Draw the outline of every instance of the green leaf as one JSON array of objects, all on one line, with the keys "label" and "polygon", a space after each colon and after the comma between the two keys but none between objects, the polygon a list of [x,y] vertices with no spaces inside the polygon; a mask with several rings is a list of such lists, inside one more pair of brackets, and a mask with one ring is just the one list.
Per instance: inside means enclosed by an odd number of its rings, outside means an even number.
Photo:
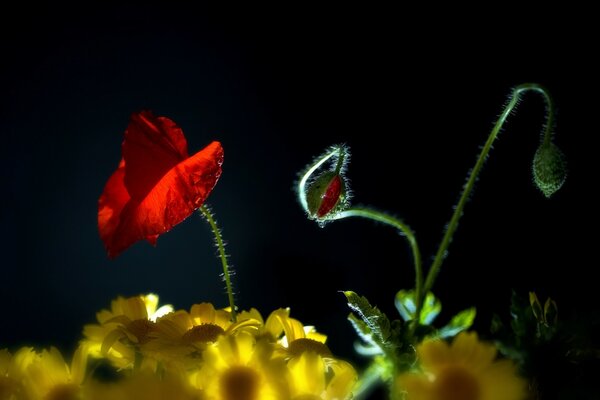
[{"label": "green leaf", "polygon": [[495,313],[494,313],[492,317],[491,323],[490,330],[492,334],[496,334],[504,330],[504,325],[499,315]]},{"label": "green leaf", "polygon": [[372,345],[378,345],[373,339],[373,335],[371,330],[364,321],[356,317],[354,314],[350,313],[348,316],[348,319],[360,338],[365,342]]},{"label": "green leaf", "polygon": [[511,327],[517,339],[519,340],[527,335],[528,331],[536,326],[537,322],[532,309],[530,303],[513,291],[511,298],[510,314],[512,318],[511,323]]},{"label": "green leaf", "polygon": [[476,315],[476,310],[474,307],[467,309],[460,312],[452,318],[449,324],[440,329],[438,333],[439,337],[444,338],[450,337],[454,336],[460,332],[469,329],[472,325]]},{"label": "green leaf", "polygon": [[401,290],[396,294],[395,301],[395,305],[404,321],[409,321],[413,319],[416,311],[416,305],[414,299],[414,292],[412,291]]},{"label": "green leaf", "polygon": [[547,324],[551,326],[555,326],[557,324],[558,320],[558,313],[557,306],[556,302],[549,297],[548,297],[545,303],[544,308],[544,318]]},{"label": "green leaf", "polygon": [[530,304],[532,311],[535,317],[538,321],[539,323],[543,323],[545,322],[544,318],[544,314],[542,310],[542,307],[535,292],[529,292],[529,296]]},{"label": "green leaf", "polygon": [[[343,292],[347,299],[349,307],[358,314],[358,315],[369,329],[374,341],[381,347],[385,344],[390,336],[390,322],[386,315],[381,312],[378,308],[371,305],[366,298],[350,291]],[[359,326],[360,330],[362,331],[363,327]]]},{"label": "green leaf", "polygon": [[[400,290],[396,295],[395,302],[396,307],[404,320],[409,321],[415,319],[416,307],[415,291],[413,290],[408,291],[404,290]],[[420,324],[426,325],[430,325],[439,314],[442,308],[441,302],[430,292],[426,295],[419,320]]]}]

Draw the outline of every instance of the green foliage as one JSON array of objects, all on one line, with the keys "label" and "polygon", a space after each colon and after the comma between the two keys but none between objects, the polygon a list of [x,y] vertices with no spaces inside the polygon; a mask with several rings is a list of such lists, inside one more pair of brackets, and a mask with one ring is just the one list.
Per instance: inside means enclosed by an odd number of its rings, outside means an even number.
[{"label": "green foliage", "polygon": [[494,315],[491,325],[492,336],[502,354],[518,362],[522,374],[532,382],[537,392],[533,398],[598,398],[597,396],[583,397],[575,395],[571,388],[585,388],[577,393],[598,392],[593,382],[600,368],[600,353],[597,349],[597,333],[600,329],[597,319],[584,320],[577,318],[566,320],[559,318],[557,303],[548,297],[543,303],[534,292],[524,296],[520,296],[513,292],[510,309],[510,323],[505,323],[500,316]]},{"label": "green foliage", "polygon": [[358,353],[367,356],[384,353],[382,348],[383,344],[373,337],[373,333],[367,324],[361,319],[357,318],[354,314],[350,313],[348,316],[348,319],[360,338],[367,345],[359,344],[361,343],[355,344],[355,348]]},{"label": "green foliage", "polygon": [[[403,319],[408,322],[415,319],[416,308],[415,290],[401,290],[396,294],[395,301],[395,305]],[[441,302],[430,292],[428,292],[424,300],[419,320],[419,323],[425,325],[430,325],[441,311],[442,307]]]},{"label": "green foliage", "polygon": [[462,311],[455,315],[447,325],[442,328],[438,331],[438,337],[445,338],[452,337],[463,331],[469,329],[472,325],[474,321],[476,314],[476,308],[472,307]]},{"label": "green foliage", "polygon": [[[372,306],[366,298],[350,291],[343,292],[347,299],[349,307],[358,314],[364,323],[364,325],[359,325],[358,333],[362,337],[366,332],[372,336],[372,340],[368,340],[367,342],[374,341],[380,345],[380,347],[385,347],[391,333],[391,325],[388,317],[384,314],[376,307]],[[364,328],[368,328],[368,333]]]}]

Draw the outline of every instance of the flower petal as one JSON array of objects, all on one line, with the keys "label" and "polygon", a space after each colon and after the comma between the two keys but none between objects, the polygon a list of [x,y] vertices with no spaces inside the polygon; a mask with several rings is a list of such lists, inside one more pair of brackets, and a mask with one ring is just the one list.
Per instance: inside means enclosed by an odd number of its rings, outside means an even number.
[{"label": "flower petal", "polygon": [[123,209],[129,201],[130,197],[124,184],[125,168],[125,163],[122,159],[118,168],[109,179],[106,184],[103,192],[99,199],[98,224],[99,234],[107,249],[120,223],[120,216]]},{"label": "flower petal", "polygon": [[[213,142],[191,157],[182,161],[166,172],[142,199],[131,198],[123,206],[123,201],[126,197],[123,189],[125,185],[121,166],[110,179],[100,200],[98,221],[100,233],[111,259],[137,241],[144,239],[154,243],[159,235],[166,232],[189,216],[195,210],[202,205],[220,177],[223,158],[223,150],[220,142]],[[123,168],[125,178],[129,173],[129,165],[124,163]]]},{"label": "flower petal", "polygon": [[187,143],[182,131],[173,121],[165,117],[155,117],[150,111],[143,111],[139,113],[132,114],[129,125],[125,133],[125,138],[122,144],[122,153],[126,166],[124,182],[128,192],[132,198],[141,201],[170,170],[182,161],[188,158]]}]

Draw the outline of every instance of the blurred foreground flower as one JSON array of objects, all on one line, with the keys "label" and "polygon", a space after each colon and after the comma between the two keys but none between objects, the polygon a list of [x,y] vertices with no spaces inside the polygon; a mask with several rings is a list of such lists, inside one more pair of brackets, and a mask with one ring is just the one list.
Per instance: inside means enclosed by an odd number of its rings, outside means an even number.
[{"label": "blurred foreground flower", "polygon": [[518,377],[516,365],[511,360],[501,360],[495,361],[497,353],[496,346],[479,341],[476,332],[462,332],[455,337],[451,345],[439,340],[426,340],[417,347],[417,353],[420,364],[421,370],[415,373],[408,373],[400,375],[397,379],[396,383],[401,391],[406,391],[406,400],[520,400],[525,398],[526,386],[525,381]]},{"label": "blurred foreground flower", "polygon": [[159,235],[168,231],[174,226],[181,222],[202,205],[220,177],[223,158],[223,150],[220,142],[213,142],[190,158],[188,154],[187,142],[181,129],[171,120],[165,117],[156,117],[147,110],[132,115],[122,146],[122,159],[118,168],[109,179],[99,200],[98,209],[98,226],[100,234],[110,257],[115,257],[134,243],[144,238],[154,245]]}]

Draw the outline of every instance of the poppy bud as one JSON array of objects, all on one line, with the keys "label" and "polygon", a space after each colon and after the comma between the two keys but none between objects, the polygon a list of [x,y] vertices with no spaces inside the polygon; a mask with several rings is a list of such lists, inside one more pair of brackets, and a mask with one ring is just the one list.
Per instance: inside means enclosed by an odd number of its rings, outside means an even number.
[{"label": "poppy bud", "polygon": [[301,205],[311,219],[315,220],[321,225],[330,220],[335,219],[337,215],[349,206],[349,201],[350,193],[347,181],[344,174],[350,155],[348,149],[344,144],[330,147],[323,155],[316,158],[312,164],[310,164],[298,183],[298,194]]},{"label": "poppy bud", "polygon": [[308,211],[311,218],[318,219],[323,219],[345,205],[346,193],[346,186],[342,177],[334,171],[330,171],[322,174],[312,182],[307,190]]},{"label": "poppy bud", "polygon": [[548,198],[562,187],[566,179],[566,161],[562,152],[557,146],[552,143],[542,143],[535,154],[533,162],[533,172],[535,184],[543,193]]}]

